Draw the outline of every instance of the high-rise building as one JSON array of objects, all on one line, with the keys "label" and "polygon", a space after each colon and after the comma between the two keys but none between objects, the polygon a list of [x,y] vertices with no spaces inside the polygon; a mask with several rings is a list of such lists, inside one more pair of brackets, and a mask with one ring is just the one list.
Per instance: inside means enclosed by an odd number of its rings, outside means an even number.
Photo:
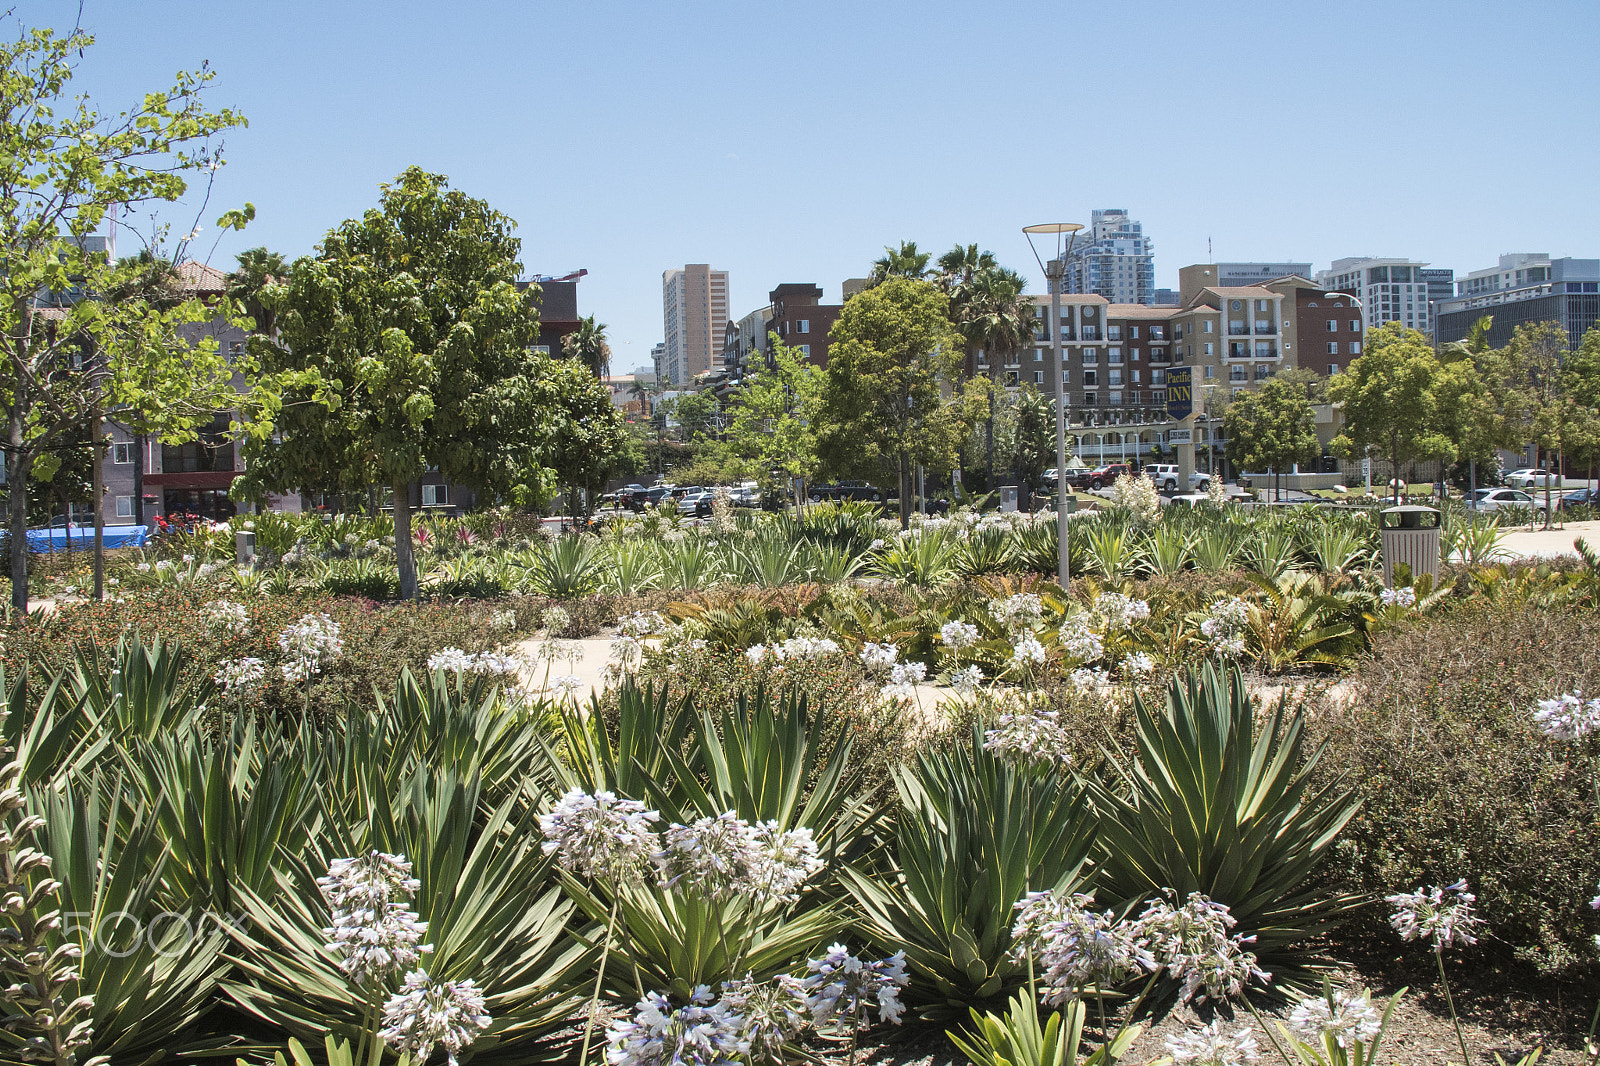
[{"label": "high-rise building", "polygon": [[1584,333],[1600,320],[1600,259],[1551,258],[1546,253],[1522,253],[1499,256],[1498,266],[1471,272],[1455,283],[1456,295],[1440,303],[1438,342],[1443,343],[1464,339],[1480,316],[1492,316],[1489,344],[1499,348],[1509,341],[1517,325],[1533,322],[1553,321],[1567,331],[1570,347],[1577,348]]},{"label": "high-rise building", "polygon": [[663,304],[665,347],[662,369],[662,380],[681,385],[691,383],[695,377],[711,371],[714,357],[720,351],[728,318],[728,272],[712,269],[708,264],[689,264],[682,268],[669,269],[663,273]]},{"label": "high-rise building", "polygon": [[1078,235],[1065,261],[1062,291],[1068,293],[1097,294],[1114,303],[1149,304],[1155,301],[1153,241],[1142,234],[1142,224],[1131,219],[1125,209],[1095,209],[1092,213],[1090,226]]},{"label": "high-rise building", "polygon": [[737,321],[730,319],[725,327],[723,344],[720,359],[721,368],[732,384],[737,385],[749,374],[764,364],[760,354],[766,350],[768,329],[773,317],[773,308],[770,304],[749,313]]},{"label": "high-rise building", "polygon": [[664,381],[664,367],[666,356],[666,342],[659,342],[652,347],[650,355],[652,372],[656,375],[657,381]]},{"label": "high-rise building", "polygon": [[1397,258],[1352,257],[1333,261],[1330,269],[1317,272],[1314,281],[1328,290],[1354,294],[1361,303],[1365,328],[1371,331],[1391,321],[1424,332],[1430,332],[1433,326],[1430,302],[1433,286],[1438,284],[1438,276],[1430,277],[1427,263]]}]

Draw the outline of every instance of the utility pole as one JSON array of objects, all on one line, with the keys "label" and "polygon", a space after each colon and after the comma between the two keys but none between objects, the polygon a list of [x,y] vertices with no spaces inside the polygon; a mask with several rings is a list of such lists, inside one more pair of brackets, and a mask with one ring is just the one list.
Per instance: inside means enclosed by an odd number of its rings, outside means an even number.
[{"label": "utility pole", "polygon": [[[1066,429],[1067,389],[1062,343],[1061,298],[1066,260],[1070,253],[1075,234],[1084,227],[1077,223],[1051,223],[1024,227],[1025,234],[1051,290],[1051,328],[1053,374],[1055,378],[1055,396],[1057,473],[1058,581],[1063,590],[1069,589],[1070,572],[1066,494]],[[1056,254],[1047,267],[1041,260],[1033,240],[1034,234],[1053,234],[1056,238]]]}]

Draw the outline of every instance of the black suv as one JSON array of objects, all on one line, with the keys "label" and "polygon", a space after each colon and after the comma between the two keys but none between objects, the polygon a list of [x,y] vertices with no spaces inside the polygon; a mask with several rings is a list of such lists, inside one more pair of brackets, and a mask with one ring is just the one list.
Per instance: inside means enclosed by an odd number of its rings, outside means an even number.
[{"label": "black suv", "polygon": [[808,498],[810,502],[817,503],[826,500],[868,500],[880,503],[884,497],[882,491],[876,487],[860,481],[842,481],[840,482],[811,486],[808,490]]}]

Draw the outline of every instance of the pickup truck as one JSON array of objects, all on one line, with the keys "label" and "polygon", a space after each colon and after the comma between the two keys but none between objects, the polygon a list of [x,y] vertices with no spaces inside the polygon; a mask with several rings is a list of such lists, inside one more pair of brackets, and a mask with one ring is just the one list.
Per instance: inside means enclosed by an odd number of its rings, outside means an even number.
[{"label": "pickup truck", "polygon": [[808,496],[809,502],[816,503],[826,500],[869,500],[880,503],[884,497],[881,489],[860,481],[842,481],[840,482],[809,486]]}]

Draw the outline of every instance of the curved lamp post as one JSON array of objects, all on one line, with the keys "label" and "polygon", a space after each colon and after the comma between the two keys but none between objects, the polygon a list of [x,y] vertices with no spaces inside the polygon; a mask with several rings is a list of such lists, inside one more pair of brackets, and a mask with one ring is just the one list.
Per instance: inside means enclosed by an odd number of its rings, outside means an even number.
[{"label": "curved lamp post", "polygon": [[[1046,277],[1052,294],[1051,331],[1056,399],[1056,449],[1057,455],[1056,504],[1058,528],[1058,580],[1064,590],[1069,587],[1070,575],[1068,548],[1068,518],[1065,504],[1066,452],[1065,448],[1067,395],[1063,359],[1060,299],[1066,258],[1070,252],[1077,232],[1085,228],[1080,223],[1047,223],[1027,226],[1023,229],[1035,257]],[[1035,238],[1038,234],[1055,236],[1055,254],[1048,264],[1041,260]]]}]

